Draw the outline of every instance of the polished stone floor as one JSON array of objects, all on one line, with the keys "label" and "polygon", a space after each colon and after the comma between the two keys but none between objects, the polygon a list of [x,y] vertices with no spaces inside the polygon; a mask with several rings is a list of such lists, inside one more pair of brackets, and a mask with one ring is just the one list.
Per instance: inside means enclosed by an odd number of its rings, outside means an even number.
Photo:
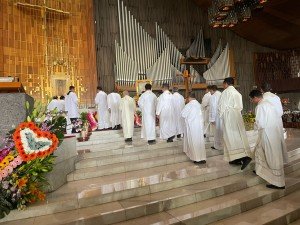
[{"label": "polished stone floor", "polygon": [[[146,143],[137,138],[133,146],[125,146],[119,132],[108,132],[101,139],[94,135],[89,145],[78,144],[78,149],[90,149],[85,153],[80,154],[74,173],[69,176],[69,182],[54,192],[49,194],[46,202],[31,205],[27,210],[20,212],[13,211],[5,220],[0,220],[0,224],[12,225],[17,224],[28,225],[47,224],[122,224],[127,225],[142,224],[213,224],[222,225],[236,224],[240,225],[257,224],[264,224],[271,221],[277,224],[285,218],[296,218],[295,212],[300,212],[300,130],[294,129],[287,129],[287,136],[286,140],[289,158],[289,162],[285,167],[287,190],[274,190],[266,189],[264,181],[252,173],[253,164],[243,172],[239,167],[230,165],[223,160],[222,152],[210,149],[211,143],[206,143],[208,159],[206,165],[196,165],[189,160],[182,151],[182,140],[177,140],[173,143],[158,142],[156,146],[147,146]],[[141,134],[137,131],[135,136],[137,137]],[[112,136],[115,141],[111,142]]]}]

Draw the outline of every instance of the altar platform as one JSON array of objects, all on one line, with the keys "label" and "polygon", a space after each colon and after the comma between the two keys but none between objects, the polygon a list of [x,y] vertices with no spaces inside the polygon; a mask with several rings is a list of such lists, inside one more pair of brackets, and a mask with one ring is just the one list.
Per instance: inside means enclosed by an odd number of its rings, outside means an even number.
[{"label": "altar platform", "polygon": [[182,140],[175,140],[172,144],[159,140],[156,145],[147,145],[145,140],[140,139],[140,128],[134,130],[133,145],[125,144],[121,130],[113,130],[97,132],[93,132],[88,142],[77,142],[76,147],[78,154],[75,170],[67,175],[67,183],[57,190],[48,194],[45,202],[31,205],[24,211],[12,211],[5,219],[0,220],[0,224],[11,225],[21,225],[96,224],[122,224],[126,225],[149,224],[227,224],[288,224],[300,218],[300,129],[287,129],[287,143],[289,162],[285,165],[286,181],[286,190],[276,190],[266,189],[264,181],[252,173],[253,163],[242,172],[239,166],[232,166],[223,160],[222,151],[211,150],[212,142],[206,142],[206,149],[208,158],[206,165],[196,165],[188,159],[182,150]]}]

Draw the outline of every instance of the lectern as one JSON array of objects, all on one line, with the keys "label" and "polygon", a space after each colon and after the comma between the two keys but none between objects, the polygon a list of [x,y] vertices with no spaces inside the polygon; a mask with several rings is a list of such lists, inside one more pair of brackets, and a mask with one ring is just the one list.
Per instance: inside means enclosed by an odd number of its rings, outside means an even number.
[{"label": "lectern", "polygon": [[26,94],[24,88],[20,82],[0,82],[0,120],[0,137],[4,137],[6,133],[13,129],[15,127],[21,122],[25,120],[27,116],[27,112],[25,107],[25,103],[29,101],[30,111],[33,107],[34,101],[32,97]]}]

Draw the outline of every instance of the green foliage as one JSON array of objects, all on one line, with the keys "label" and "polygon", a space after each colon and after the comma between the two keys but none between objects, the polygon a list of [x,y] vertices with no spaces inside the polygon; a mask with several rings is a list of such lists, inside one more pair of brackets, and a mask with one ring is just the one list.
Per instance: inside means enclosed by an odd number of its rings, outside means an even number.
[{"label": "green foliage", "polygon": [[5,191],[1,186],[0,191],[0,219],[4,218],[5,216],[9,214],[10,210],[14,209],[13,208],[13,206],[7,199],[9,198],[9,194],[8,196],[6,189]]},{"label": "green foliage", "polygon": [[83,112],[80,114],[80,118],[82,122],[82,124],[86,124],[88,121],[88,113],[87,112]]},{"label": "green foliage", "polygon": [[255,118],[255,114],[254,114],[250,111],[242,115],[243,117],[244,122],[246,131],[253,130],[254,128]]}]

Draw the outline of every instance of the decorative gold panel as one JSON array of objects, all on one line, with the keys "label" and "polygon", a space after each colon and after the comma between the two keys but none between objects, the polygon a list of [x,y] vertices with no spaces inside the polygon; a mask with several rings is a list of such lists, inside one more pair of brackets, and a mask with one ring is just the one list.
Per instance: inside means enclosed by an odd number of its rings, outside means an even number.
[{"label": "decorative gold panel", "polygon": [[66,93],[58,93],[66,90],[61,86],[75,85],[81,103],[86,104],[91,104],[94,98],[96,85],[96,76],[94,34],[94,25],[92,0],[0,0],[0,76],[17,76],[23,84],[27,93],[45,102],[54,95]]}]

